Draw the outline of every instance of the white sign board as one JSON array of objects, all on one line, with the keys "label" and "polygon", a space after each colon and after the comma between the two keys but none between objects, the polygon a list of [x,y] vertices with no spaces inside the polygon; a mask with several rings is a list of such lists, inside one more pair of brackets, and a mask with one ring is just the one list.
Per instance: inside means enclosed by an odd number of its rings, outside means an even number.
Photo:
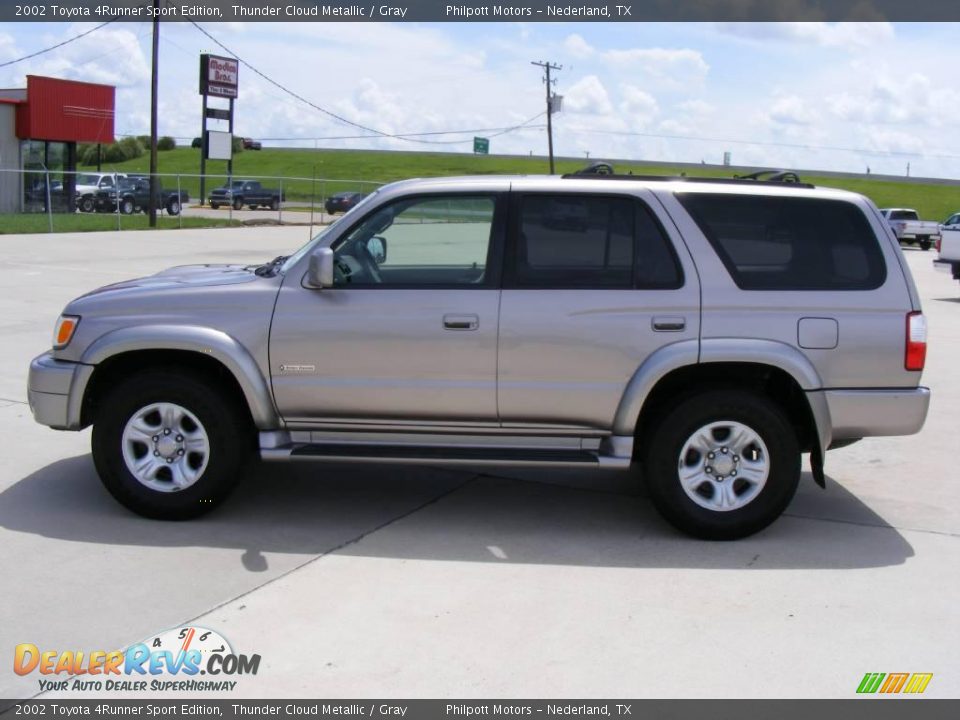
[{"label": "white sign board", "polygon": [[216,160],[232,160],[232,134],[228,132],[216,131],[207,131],[207,159]]}]

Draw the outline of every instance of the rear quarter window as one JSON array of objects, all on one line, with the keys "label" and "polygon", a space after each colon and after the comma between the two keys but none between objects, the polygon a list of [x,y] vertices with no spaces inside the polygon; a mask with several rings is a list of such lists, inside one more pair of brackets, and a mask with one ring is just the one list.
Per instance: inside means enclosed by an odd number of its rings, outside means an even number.
[{"label": "rear quarter window", "polygon": [[698,225],[726,267],[737,286],[746,290],[866,290],[878,288],[886,280],[886,266],[877,238],[863,212],[855,205],[846,201],[799,197],[692,193],[678,193],[677,198]]}]

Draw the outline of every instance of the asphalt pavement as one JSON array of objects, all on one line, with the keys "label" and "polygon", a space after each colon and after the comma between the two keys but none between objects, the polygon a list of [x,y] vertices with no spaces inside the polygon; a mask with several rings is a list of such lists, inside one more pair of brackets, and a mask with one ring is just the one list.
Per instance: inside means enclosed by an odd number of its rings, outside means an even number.
[{"label": "asphalt pavement", "polygon": [[199,521],[167,523],[141,519],[116,504],[99,485],[89,453],[89,432],[59,433],[32,422],[25,389],[28,360],[48,347],[54,320],[67,300],[99,285],[192,262],[259,262],[288,252],[307,240],[307,227],[258,228],[0,237],[0,431],[4,456],[0,470],[0,650],[8,659],[0,668],[0,697],[30,697],[39,691],[37,675],[16,676],[9,661],[15,644],[29,642],[46,649],[111,650],[189,624],[216,629],[238,652],[262,656],[259,673],[241,678],[228,697],[852,697],[865,672],[932,672],[927,697],[960,697],[960,513],[956,448],[960,410],[960,284],[932,268],[933,252],[904,251],[918,284],[931,328],[925,381],[934,392],[927,424],[916,437],[869,439],[827,455],[827,490],[818,489],[806,471],[797,496],[782,519],[755,537],[731,543],[704,543],[681,536],[660,519],[629,474],[563,471],[490,472],[374,466],[259,466],[221,510]]}]

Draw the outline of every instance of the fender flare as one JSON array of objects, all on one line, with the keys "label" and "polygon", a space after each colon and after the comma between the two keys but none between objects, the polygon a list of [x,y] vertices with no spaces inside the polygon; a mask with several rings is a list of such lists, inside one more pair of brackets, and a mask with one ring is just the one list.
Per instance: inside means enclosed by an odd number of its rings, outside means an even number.
[{"label": "fender flare", "polygon": [[[122,328],[106,333],[88,346],[79,361],[86,365],[98,365],[108,359],[127,352],[158,350],[177,350],[193,352],[210,357],[224,366],[240,386],[254,422],[259,429],[275,429],[281,425],[269,386],[254,358],[240,342],[225,332],[208,327],[173,325],[147,325]],[[84,381],[71,388],[71,407],[79,408],[91,373]]]},{"label": "fender flare", "polygon": [[615,435],[633,436],[644,403],[656,384],[672,371],[691,365],[722,362],[759,364],[778,368],[792,377],[804,392],[816,429],[821,451],[825,452],[832,439],[832,427],[828,408],[823,396],[821,378],[812,364],[798,349],[781,342],[768,340],[729,338],[714,338],[698,341],[694,339],[681,341],[662,347],[647,358],[636,371],[628,383],[617,410],[613,430]]}]

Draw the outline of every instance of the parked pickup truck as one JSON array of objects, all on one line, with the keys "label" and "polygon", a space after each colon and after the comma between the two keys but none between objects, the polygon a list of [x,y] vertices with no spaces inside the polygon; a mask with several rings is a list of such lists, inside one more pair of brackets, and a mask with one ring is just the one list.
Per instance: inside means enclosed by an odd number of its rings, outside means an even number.
[{"label": "parked pickup truck", "polygon": [[937,248],[939,252],[938,258],[935,261],[935,267],[947,272],[951,272],[954,279],[960,280],[960,226],[956,229],[944,229],[940,238],[937,243]]},{"label": "parked pickup truck", "polygon": [[82,212],[93,212],[96,208],[96,200],[99,192],[113,190],[117,181],[128,177],[123,173],[81,173],[76,176],[75,196],[77,208]]},{"label": "parked pickup truck", "polygon": [[269,189],[262,187],[259,181],[241,180],[234,180],[229,184],[212,190],[209,197],[209,204],[212,209],[216,209],[222,205],[232,205],[235,210],[239,210],[246,205],[252,210],[260,206],[268,207],[272,210],[279,210],[281,202],[286,199],[279,190]]},{"label": "parked pickup truck", "polygon": [[[149,177],[120,179],[117,189],[102,190],[96,194],[95,209],[99,212],[116,212],[119,205],[119,213],[128,215],[138,211],[149,212],[150,186]],[[183,204],[189,201],[188,191],[166,190],[161,186],[158,193],[159,197],[158,209],[166,209],[169,215],[180,215]]]},{"label": "parked pickup truck", "polygon": [[934,221],[921,221],[916,210],[903,208],[889,208],[880,210],[899,241],[910,245],[918,244],[922,250],[927,252],[940,235],[940,224]]}]

